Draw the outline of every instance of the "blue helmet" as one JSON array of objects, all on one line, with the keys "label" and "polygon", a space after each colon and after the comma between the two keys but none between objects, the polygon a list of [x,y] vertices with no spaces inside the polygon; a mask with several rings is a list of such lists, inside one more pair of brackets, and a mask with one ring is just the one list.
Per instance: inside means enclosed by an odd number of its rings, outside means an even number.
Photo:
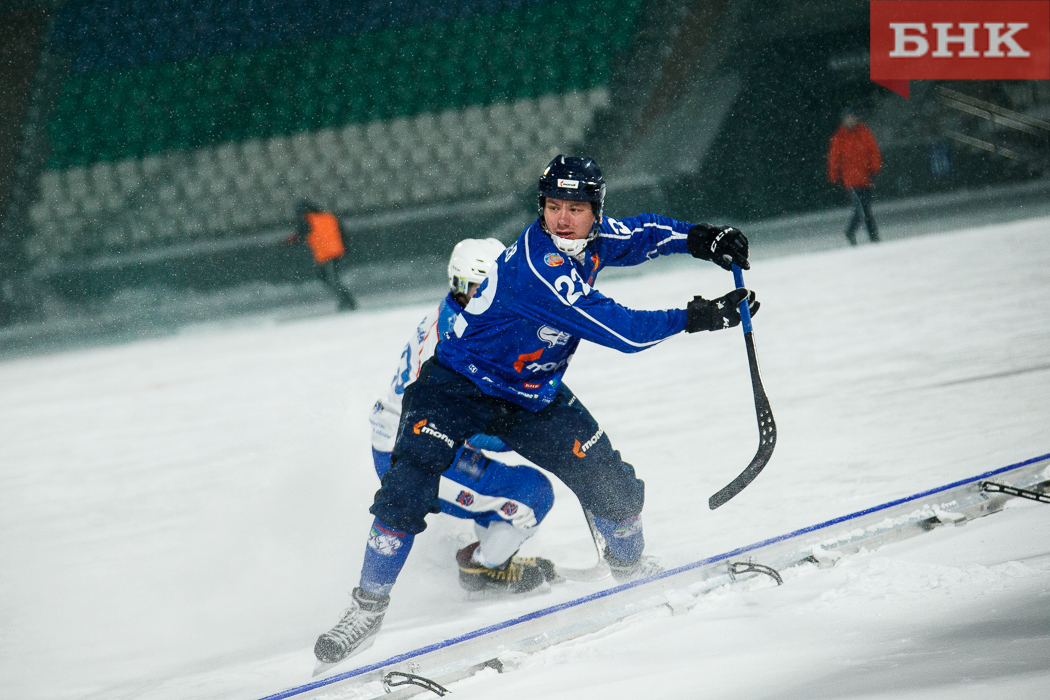
[{"label": "blue helmet", "polygon": [[558,155],[548,164],[539,180],[538,187],[538,208],[541,227],[548,233],[543,213],[546,197],[564,200],[591,202],[595,217],[595,223],[587,240],[592,240],[601,221],[606,191],[606,185],[600,169],[594,160],[588,157]]},{"label": "blue helmet", "polygon": [[557,155],[547,166],[538,182],[539,208],[542,213],[545,197],[566,200],[591,202],[596,218],[601,218],[606,190],[606,185],[600,169],[593,159],[571,156]]}]

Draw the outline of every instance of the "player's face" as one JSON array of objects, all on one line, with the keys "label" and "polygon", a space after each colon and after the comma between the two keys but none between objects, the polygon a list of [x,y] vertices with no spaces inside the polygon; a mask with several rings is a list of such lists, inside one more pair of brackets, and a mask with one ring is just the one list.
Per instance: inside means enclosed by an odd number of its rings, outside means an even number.
[{"label": "player's face", "polygon": [[550,232],[562,238],[571,239],[582,239],[587,237],[595,221],[595,217],[592,206],[589,202],[583,202],[546,198],[543,212],[545,224]]},{"label": "player's face", "polygon": [[465,294],[453,294],[453,297],[461,307],[465,308],[480,285],[480,283],[469,283],[467,293]]}]

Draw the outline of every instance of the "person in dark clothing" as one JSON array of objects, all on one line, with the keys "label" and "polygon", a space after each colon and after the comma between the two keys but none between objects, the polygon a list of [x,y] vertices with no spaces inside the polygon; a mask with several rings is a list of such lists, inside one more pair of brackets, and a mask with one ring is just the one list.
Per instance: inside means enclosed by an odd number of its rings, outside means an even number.
[{"label": "person in dark clothing", "polygon": [[337,296],[340,310],[352,310],[357,308],[357,303],[355,298],[342,282],[340,276],[340,264],[346,252],[342,227],[337,217],[308,200],[304,199],[297,202],[295,210],[295,231],[287,240],[291,243],[303,243],[309,248],[316,264],[319,277]]},{"label": "person in dark clothing", "polygon": [[847,107],[842,112],[841,125],[831,139],[828,158],[828,175],[829,181],[842,187],[848,192],[854,211],[844,234],[851,245],[856,245],[855,232],[863,218],[871,242],[879,242],[878,228],[871,209],[871,204],[874,186],[871,178],[881,170],[881,154],[876,141],[870,129],[858,119],[853,110]]}]

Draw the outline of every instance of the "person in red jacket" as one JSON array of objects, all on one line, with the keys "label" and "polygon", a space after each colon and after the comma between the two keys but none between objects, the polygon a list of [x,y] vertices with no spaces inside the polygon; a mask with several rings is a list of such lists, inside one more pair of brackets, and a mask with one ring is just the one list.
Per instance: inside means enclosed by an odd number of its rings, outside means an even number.
[{"label": "person in red jacket", "polygon": [[297,202],[295,212],[295,231],[287,240],[291,243],[305,243],[310,250],[316,264],[319,277],[339,298],[339,310],[354,310],[358,305],[352,294],[340,280],[339,265],[345,253],[342,229],[336,216],[306,199]]},{"label": "person in red jacket", "polygon": [[870,208],[874,188],[872,177],[881,170],[881,154],[876,141],[870,129],[858,119],[853,110],[847,107],[843,110],[841,124],[831,139],[828,157],[828,177],[830,182],[842,186],[849,194],[854,210],[845,232],[846,237],[851,245],[856,245],[855,233],[862,217],[872,242],[879,242],[878,227]]}]

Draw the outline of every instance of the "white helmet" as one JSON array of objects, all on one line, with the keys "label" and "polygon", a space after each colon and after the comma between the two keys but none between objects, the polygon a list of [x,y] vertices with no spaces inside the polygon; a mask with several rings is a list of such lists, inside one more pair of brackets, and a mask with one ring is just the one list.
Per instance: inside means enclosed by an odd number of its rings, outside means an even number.
[{"label": "white helmet", "polygon": [[447,270],[450,286],[454,293],[467,294],[470,284],[483,282],[494,265],[498,257],[505,249],[504,244],[493,238],[485,239],[465,239],[456,244],[450,257]]}]

